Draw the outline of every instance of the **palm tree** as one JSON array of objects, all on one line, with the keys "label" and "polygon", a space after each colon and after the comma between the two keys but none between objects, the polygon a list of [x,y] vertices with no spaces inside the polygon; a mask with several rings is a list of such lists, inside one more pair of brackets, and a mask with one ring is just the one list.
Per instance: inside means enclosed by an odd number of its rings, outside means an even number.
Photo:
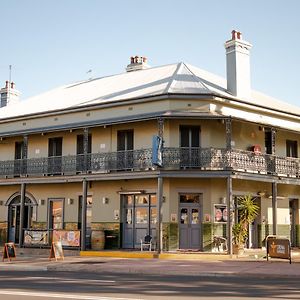
[{"label": "palm tree", "polygon": [[232,231],[233,237],[233,243],[238,245],[239,247],[243,246],[248,236],[249,232],[249,226],[254,220],[257,216],[259,212],[259,206],[254,202],[254,198],[249,194],[248,194],[238,198],[238,204],[237,208],[239,213],[239,222],[233,225]]}]

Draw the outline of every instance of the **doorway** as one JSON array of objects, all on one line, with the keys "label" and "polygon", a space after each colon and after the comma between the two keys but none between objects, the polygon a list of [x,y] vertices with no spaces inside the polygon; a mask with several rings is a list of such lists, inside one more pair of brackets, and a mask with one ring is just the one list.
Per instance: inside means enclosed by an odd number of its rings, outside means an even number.
[{"label": "doorway", "polygon": [[143,239],[147,235],[151,235],[154,241],[156,237],[157,211],[157,198],[155,194],[140,194],[138,195],[122,195],[123,199],[122,200],[123,204],[122,215],[122,224],[123,228],[122,233],[122,244],[123,248],[140,248],[140,240]]},{"label": "doorway", "polygon": [[290,236],[291,246],[293,247],[297,246],[297,235],[296,224],[299,224],[299,218],[297,213],[299,209],[299,203],[298,199],[290,199],[289,202],[290,223]]},{"label": "doorway", "polygon": [[21,199],[20,195],[16,195],[10,202],[8,206],[8,241],[10,242],[14,242],[15,244],[19,244],[19,242],[20,230],[29,229],[30,229],[33,221],[34,215],[34,210],[35,204],[27,197],[25,197],[24,214],[24,219],[23,217],[24,223],[22,227],[20,223],[21,209]]},{"label": "doorway", "polygon": [[179,197],[179,249],[185,249],[202,250],[202,235],[201,224],[202,220],[201,203],[201,199],[200,194],[180,194]]}]

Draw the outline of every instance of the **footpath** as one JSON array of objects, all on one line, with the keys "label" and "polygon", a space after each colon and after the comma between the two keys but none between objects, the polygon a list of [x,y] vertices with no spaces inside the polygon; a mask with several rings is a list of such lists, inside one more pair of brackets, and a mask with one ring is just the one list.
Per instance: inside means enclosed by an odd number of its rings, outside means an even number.
[{"label": "footpath", "polygon": [[279,277],[300,278],[300,250],[296,249],[292,251],[292,265],[288,260],[276,259],[272,258],[268,262],[265,257],[265,251],[260,250],[247,252],[243,255],[230,257],[229,255],[210,253],[201,253],[197,254],[193,253],[168,254],[159,258],[149,258],[140,252],[130,252],[137,255],[130,256],[136,258],[128,258],[128,252],[123,252],[119,251],[110,256],[114,252],[107,252],[103,251],[97,256],[83,256],[78,252],[71,252],[65,251],[65,256],[63,260],[49,259],[48,251],[41,252],[37,251],[33,251],[27,252],[22,249],[16,249],[16,258],[11,260],[10,262],[6,259],[0,262],[0,271],[42,271],[75,272],[108,273],[132,274],[167,275],[204,276],[218,277],[231,276],[266,277]]}]

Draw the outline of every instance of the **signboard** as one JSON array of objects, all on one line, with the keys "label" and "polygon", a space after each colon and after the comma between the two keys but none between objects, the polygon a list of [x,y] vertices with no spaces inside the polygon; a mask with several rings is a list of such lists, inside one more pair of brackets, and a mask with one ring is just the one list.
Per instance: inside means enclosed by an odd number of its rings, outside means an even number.
[{"label": "signboard", "polygon": [[227,221],[227,215],[228,217],[227,209],[227,205],[223,204],[215,204],[214,207],[214,222],[217,223],[226,223]]},{"label": "signboard", "polygon": [[35,246],[35,245],[39,246],[48,245],[48,231],[46,230],[37,230],[39,231],[31,230],[25,230],[24,235],[24,245],[29,246]]},{"label": "signboard", "polygon": [[53,242],[61,242],[62,244],[62,246],[69,247],[79,247],[80,245],[80,231],[78,230],[73,231],[63,230],[53,230],[53,234],[52,239]]},{"label": "signboard", "polygon": [[274,236],[268,236],[267,239],[267,259],[268,261],[269,257],[274,258],[288,259],[289,260],[291,265],[291,248],[289,239],[285,238],[282,237],[282,238]]},{"label": "signboard", "polygon": [[5,243],[3,251],[3,257],[2,261],[4,261],[4,259],[9,259],[7,260],[11,261],[11,258],[16,258],[16,252],[14,243],[10,242],[11,243]]},{"label": "signboard", "polygon": [[161,137],[157,136],[153,136],[152,141],[152,164],[157,166],[162,167],[163,163],[162,159],[162,155],[163,141]]},{"label": "signboard", "polygon": [[64,258],[62,244],[61,242],[52,242],[51,248],[50,251],[50,255],[49,259],[55,258],[57,262],[58,259],[60,259],[64,260]]}]

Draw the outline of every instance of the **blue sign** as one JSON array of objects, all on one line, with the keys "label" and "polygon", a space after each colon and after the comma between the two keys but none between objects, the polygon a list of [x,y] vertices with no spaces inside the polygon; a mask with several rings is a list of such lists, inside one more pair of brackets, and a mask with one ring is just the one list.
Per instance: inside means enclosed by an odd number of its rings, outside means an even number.
[{"label": "blue sign", "polygon": [[152,141],[152,164],[157,166],[162,167],[163,163],[162,159],[163,141],[161,137],[157,136],[153,136]]}]

